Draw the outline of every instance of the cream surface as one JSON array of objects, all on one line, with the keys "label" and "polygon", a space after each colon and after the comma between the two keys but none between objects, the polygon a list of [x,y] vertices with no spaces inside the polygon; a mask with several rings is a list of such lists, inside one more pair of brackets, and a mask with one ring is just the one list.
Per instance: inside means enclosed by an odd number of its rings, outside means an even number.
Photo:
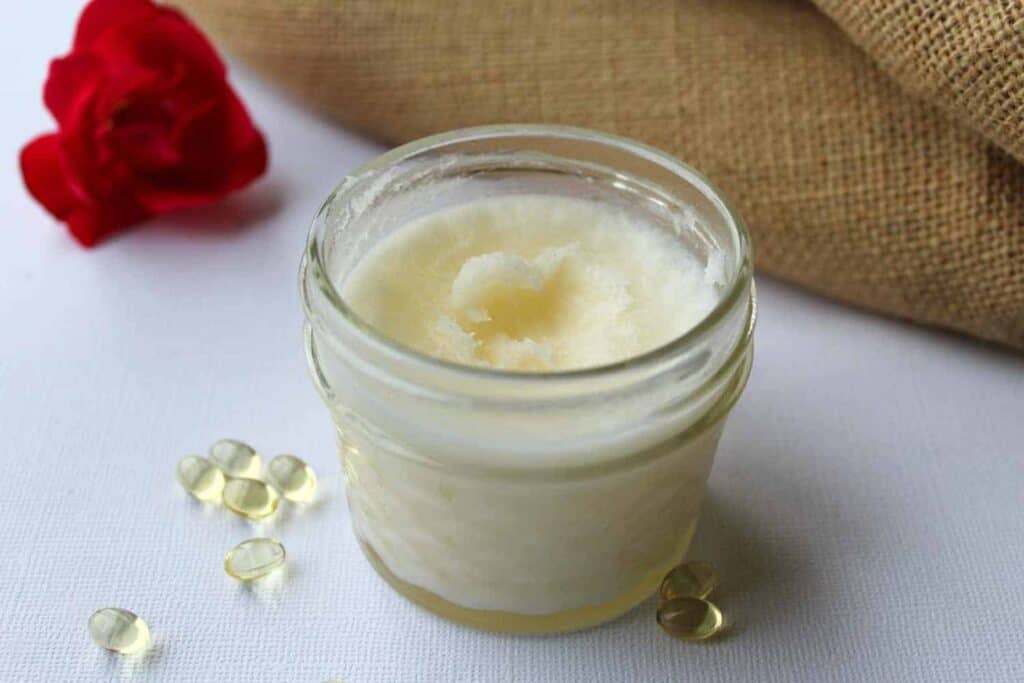
[{"label": "cream surface", "polygon": [[395,576],[465,608],[530,615],[542,615],[601,606],[639,589],[638,600],[651,592],[670,568],[680,562],[692,538],[721,429],[721,421],[684,442],[668,441],[657,448],[657,455],[646,466],[622,469],[612,474],[547,483],[457,476],[418,466],[391,451],[389,442],[365,431],[361,422],[339,419],[340,444],[352,524],[359,539],[370,546]]},{"label": "cream surface", "polygon": [[582,199],[533,195],[486,199],[431,214],[407,224],[370,250],[343,283],[342,295],[355,312],[385,335],[426,354],[465,364],[524,371],[566,370],[611,363],[647,352],[686,332],[704,317],[717,303],[721,267],[714,255],[707,266],[670,235],[614,207]]},{"label": "cream surface", "polygon": [[[416,397],[398,392],[378,393],[375,381],[340,359],[320,370],[330,375],[352,520],[356,533],[393,575],[458,607],[497,612],[492,627],[503,628],[503,614],[547,616],[573,611],[575,623],[596,623],[623,610],[654,589],[663,574],[683,556],[694,528],[722,422],[682,440],[668,436],[652,445],[649,431],[671,427],[677,435],[696,419],[696,406],[675,406],[669,416],[655,407],[657,396],[649,395],[657,420],[632,425],[632,435],[593,444],[593,448],[625,455],[643,450],[659,452],[640,466],[543,483],[492,476],[471,476],[420,465],[410,452],[437,459],[468,452],[486,461],[488,454],[512,452],[523,462],[540,461],[563,452],[569,445],[543,438],[549,427],[544,414],[515,415],[514,428],[467,405],[448,406],[438,415]],[[632,357],[667,343],[699,322],[717,302],[724,258],[715,252],[706,264],[672,235],[626,211],[592,200],[532,195],[485,199],[427,215],[407,224],[371,248],[341,285],[342,295],[354,310],[382,333],[422,352],[460,363],[533,372],[601,365]],[[598,432],[616,406],[597,401],[573,414],[575,427],[586,421]]]}]

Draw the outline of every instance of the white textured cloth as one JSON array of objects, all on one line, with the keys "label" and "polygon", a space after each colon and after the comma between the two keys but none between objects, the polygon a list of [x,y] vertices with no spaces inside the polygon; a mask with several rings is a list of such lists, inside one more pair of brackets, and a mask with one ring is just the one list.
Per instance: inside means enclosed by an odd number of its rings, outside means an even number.
[{"label": "white textured cloth", "polygon": [[[0,424],[3,484],[0,536],[0,681],[320,681],[338,677],[350,683],[422,681],[908,681],[1021,680],[1024,665],[1024,360],[966,340],[870,317],[762,280],[754,375],[726,430],[693,555],[713,561],[721,574],[720,604],[734,623],[730,636],[705,646],[676,642],[657,630],[652,601],[607,626],[576,634],[539,638],[485,634],[447,623],[414,607],[390,590],[365,563],[349,530],[329,419],[305,374],[296,272],[308,224],[320,202],[344,173],[379,151],[376,147],[318,120],[236,71],[235,79],[272,144],[269,177],[220,206],[161,219],[90,252],[82,251],[26,196],[13,163],[21,143],[52,125],[38,100],[47,60],[68,44],[77,2],[32,3],[7,6],[0,52],[5,110],[0,136],[0,206]],[[176,460],[226,435],[248,440],[268,454],[290,450],[306,458],[321,475],[322,503],[254,527],[221,510],[207,510],[186,497],[173,480]],[[289,573],[277,586],[239,587],[220,567],[226,549],[257,532],[277,534],[289,551]],[[96,649],[85,630],[90,612],[105,605],[134,609],[148,621],[156,643],[147,658],[131,663]]]}]

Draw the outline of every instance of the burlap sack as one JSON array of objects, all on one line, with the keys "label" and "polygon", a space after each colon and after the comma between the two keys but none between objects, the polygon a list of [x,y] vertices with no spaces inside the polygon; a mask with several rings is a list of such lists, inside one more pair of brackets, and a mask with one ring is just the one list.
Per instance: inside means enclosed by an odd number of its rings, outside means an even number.
[{"label": "burlap sack", "polygon": [[496,122],[556,122],[617,132],[669,150],[704,171],[737,203],[754,233],[759,269],[854,304],[1024,348],[1024,134],[1024,0],[817,0],[817,5],[795,0],[495,0],[483,3],[441,0],[176,0],[222,45],[286,88],[350,126],[394,143],[447,129]]}]

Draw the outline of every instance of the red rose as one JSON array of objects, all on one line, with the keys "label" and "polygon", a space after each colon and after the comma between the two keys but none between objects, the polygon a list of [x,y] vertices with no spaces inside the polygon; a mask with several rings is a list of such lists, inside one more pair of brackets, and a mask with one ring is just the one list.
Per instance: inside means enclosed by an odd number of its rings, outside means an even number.
[{"label": "red rose", "polygon": [[268,156],[264,140],[226,79],[226,67],[203,35],[178,11],[154,5],[150,0],[92,0],[81,13],[71,53],[52,62],[44,89],[44,103],[57,120],[59,131],[33,139],[20,153],[21,168],[28,190],[56,219],[66,222],[73,236],[85,246],[93,245],[110,232],[164,211],[207,204],[249,183],[264,172]]}]

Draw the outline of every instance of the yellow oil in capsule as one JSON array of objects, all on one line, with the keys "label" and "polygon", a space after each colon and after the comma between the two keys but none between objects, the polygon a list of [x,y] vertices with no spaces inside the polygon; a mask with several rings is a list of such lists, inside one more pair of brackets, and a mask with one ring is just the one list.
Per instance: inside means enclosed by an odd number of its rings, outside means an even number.
[{"label": "yellow oil in capsule", "polygon": [[176,469],[176,475],[179,482],[186,491],[197,499],[204,501],[220,500],[225,484],[225,478],[223,472],[205,458],[197,455],[188,455],[179,462]]},{"label": "yellow oil in capsule", "polygon": [[316,477],[312,469],[301,459],[293,455],[284,454],[276,456],[269,464],[267,468],[266,479],[273,486],[287,499],[294,502],[306,503],[311,501],[315,495],[317,483]]},{"label": "yellow oil in capsule", "polygon": [[262,461],[260,455],[250,446],[243,442],[232,439],[222,439],[213,444],[209,451],[209,459],[227,475],[232,477],[255,478],[260,476],[262,468]]},{"label": "yellow oil in capsule", "polygon": [[682,597],[707,598],[718,585],[718,578],[710,564],[700,561],[691,561],[679,565],[667,574],[660,586],[659,593],[662,600],[669,600]]},{"label": "yellow oil in capsule", "polygon": [[721,631],[724,625],[724,620],[721,612],[714,604],[702,599],[691,597],[680,597],[663,602],[657,611],[657,620],[662,629],[674,637],[690,641],[699,641],[712,637]]},{"label": "yellow oil in capsule", "polygon": [[246,540],[231,549],[226,555],[224,561],[224,568],[227,574],[240,581],[247,582],[262,578],[284,565],[286,556],[284,547],[275,539],[258,537]]},{"label": "yellow oil in capsule", "polygon": [[271,514],[277,509],[279,501],[279,495],[274,489],[260,480],[244,478],[229,478],[223,490],[223,501],[226,507],[238,515],[252,519],[257,519],[265,517]]},{"label": "yellow oil in capsule", "polygon": [[131,611],[119,608],[104,608],[98,610],[91,615],[88,626],[90,635],[94,642],[100,647],[110,651],[122,654],[129,654],[144,651],[149,645],[151,640],[149,628],[143,620]]}]

